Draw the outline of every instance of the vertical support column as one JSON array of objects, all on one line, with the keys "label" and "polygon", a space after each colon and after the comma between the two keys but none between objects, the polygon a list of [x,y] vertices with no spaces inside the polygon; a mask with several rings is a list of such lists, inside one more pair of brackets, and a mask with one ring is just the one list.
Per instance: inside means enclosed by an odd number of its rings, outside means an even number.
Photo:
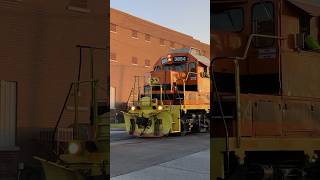
[{"label": "vertical support column", "polygon": [[183,95],[184,93],[183,102],[183,108],[185,108],[185,101],[186,97],[185,90],[185,80],[183,80]]},{"label": "vertical support column", "polygon": [[241,111],[240,94],[241,94],[240,87],[240,74],[239,63],[237,59],[235,61],[234,59],[235,69],[235,83],[236,97],[236,101],[237,119],[237,124],[236,122],[237,128],[237,147],[239,148],[241,144]]},{"label": "vertical support column", "polygon": [[225,177],[225,166],[224,162],[225,162],[223,153],[225,149],[225,145],[223,141],[223,139],[215,139],[211,138],[210,141],[211,141],[211,145],[210,149],[211,153],[211,159],[210,163],[211,171],[210,169],[211,174],[210,175],[210,179],[213,180],[224,179]]}]

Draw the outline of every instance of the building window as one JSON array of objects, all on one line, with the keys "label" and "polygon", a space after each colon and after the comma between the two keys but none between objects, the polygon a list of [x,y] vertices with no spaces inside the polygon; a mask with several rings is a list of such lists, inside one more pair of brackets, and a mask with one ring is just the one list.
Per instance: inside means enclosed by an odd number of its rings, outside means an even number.
[{"label": "building window", "polygon": [[138,61],[137,57],[132,57],[132,65],[138,65]]},{"label": "building window", "polygon": [[145,34],[145,41],[150,42],[151,37],[150,34]]},{"label": "building window", "polygon": [[160,39],[160,45],[163,46],[165,45],[164,39]]},{"label": "building window", "polygon": [[110,53],[110,60],[113,62],[118,62],[116,57],[116,53]]},{"label": "building window", "polygon": [[79,12],[84,12],[86,13],[91,11],[88,8],[88,4],[87,0],[70,0],[69,3],[69,5],[67,7],[68,10],[78,11]]},{"label": "building window", "polygon": [[170,48],[173,48],[174,50],[175,43],[174,42],[170,42]]},{"label": "building window", "polygon": [[[258,3],[253,6],[252,17],[252,30],[253,34],[276,35],[275,34],[274,10],[273,3],[271,2],[264,2],[262,3]],[[266,47],[273,46],[275,40],[270,38],[266,38],[256,37],[255,39],[254,37],[253,45],[256,47]]]},{"label": "building window", "polygon": [[133,29],[131,34],[132,38],[138,38],[138,31],[134,30]]},{"label": "building window", "polygon": [[206,55],[206,51],[204,50],[202,50],[202,55]]},{"label": "building window", "polygon": [[111,23],[110,26],[110,31],[113,32],[117,32],[117,26],[116,25]]},{"label": "building window", "polygon": [[151,60],[147,59],[145,61],[145,67],[150,67],[150,61]]}]

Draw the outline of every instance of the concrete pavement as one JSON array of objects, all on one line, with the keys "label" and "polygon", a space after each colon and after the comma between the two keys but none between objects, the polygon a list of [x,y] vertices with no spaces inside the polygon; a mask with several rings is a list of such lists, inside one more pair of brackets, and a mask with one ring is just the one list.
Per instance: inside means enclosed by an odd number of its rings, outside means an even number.
[{"label": "concrete pavement", "polygon": [[128,135],[128,133],[124,130],[126,129],[120,128],[111,128],[110,131],[110,141],[111,143],[117,141],[129,139],[133,138],[133,137]]},{"label": "concrete pavement", "polygon": [[[178,169],[183,170],[183,168],[187,168],[189,172],[190,168],[189,165],[193,167],[193,162],[194,160],[190,161],[186,160],[186,162],[178,164],[176,168],[167,165],[173,165],[174,162],[180,162],[172,160],[178,160],[183,161],[185,157],[190,157],[188,156],[200,152],[205,151],[209,149],[209,134],[204,133],[185,135],[187,136],[172,136],[160,138],[136,138],[117,140],[116,139],[120,138],[119,133],[113,133],[110,138],[115,140],[110,142],[110,165],[111,165],[110,169],[111,177],[127,177],[120,175],[125,175],[136,172],[139,172],[151,167],[159,169],[160,170],[155,172],[167,171],[166,174],[170,172],[177,173],[177,171],[171,171],[174,169]],[[196,167],[203,167],[199,165]],[[164,164],[168,162],[172,163]],[[199,169],[205,169],[204,167]],[[209,155],[207,158],[209,159]],[[210,166],[206,166],[207,168]]]},{"label": "concrete pavement", "polygon": [[122,175],[111,178],[111,180],[196,180],[194,179],[201,180],[210,180],[210,155],[209,150],[202,151],[180,158],[163,163],[156,165],[147,168]]}]

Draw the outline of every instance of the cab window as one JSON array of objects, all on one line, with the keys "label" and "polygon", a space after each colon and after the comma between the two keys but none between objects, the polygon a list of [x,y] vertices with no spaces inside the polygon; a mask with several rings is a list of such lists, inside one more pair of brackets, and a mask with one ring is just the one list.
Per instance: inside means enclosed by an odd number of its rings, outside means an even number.
[{"label": "cab window", "polygon": [[214,11],[212,15],[211,13],[211,29],[213,29],[215,31],[221,31],[226,32],[224,31],[231,32],[237,32],[242,31],[242,30],[244,26],[244,13],[243,8],[232,8],[234,9],[215,10]]},{"label": "cab window", "polygon": [[160,66],[156,66],[154,69],[155,73],[156,71],[160,71],[161,69],[161,67]]},{"label": "cab window", "polygon": [[[274,7],[272,2],[261,2],[255,4],[252,9],[252,30],[253,34],[271,35],[275,35],[275,31],[274,12]],[[266,47],[273,46],[275,40],[273,39],[260,37],[256,37],[253,41],[253,45],[256,47]]]},{"label": "cab window", "polygon": [[191,62],[190,64],[189,62],[189,72],[191,72],[189,75],[189,77],[196,77],[196,74],[193,73],[196,73],[196,63],[195,62]]},{"label": "cab window", "polygon": [[163,68],[165,71],[170,71],[168,70],[182,72],[186,71],[186,64],[174,64],[170,65],[164,65]]},{"label": "cab window", "polygon": [[198,68],[198,72],[200,76],[200,77],[205,78],[209,77],[208,71],[208,67],[201,65],[199,65]]}]

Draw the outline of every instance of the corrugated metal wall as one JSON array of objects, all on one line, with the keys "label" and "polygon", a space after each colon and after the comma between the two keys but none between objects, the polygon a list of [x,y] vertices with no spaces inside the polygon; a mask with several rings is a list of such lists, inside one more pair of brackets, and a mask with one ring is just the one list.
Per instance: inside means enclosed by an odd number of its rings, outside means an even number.
[{"label": "corrugated metal wall", "polygon": [[17,109],[16,111],[17,103],[16,95],[17,89],[17,82],[0,81],[0,150],[5,149],[10,150],[10,148],[15,148],[16,131],[16,127]]}]

